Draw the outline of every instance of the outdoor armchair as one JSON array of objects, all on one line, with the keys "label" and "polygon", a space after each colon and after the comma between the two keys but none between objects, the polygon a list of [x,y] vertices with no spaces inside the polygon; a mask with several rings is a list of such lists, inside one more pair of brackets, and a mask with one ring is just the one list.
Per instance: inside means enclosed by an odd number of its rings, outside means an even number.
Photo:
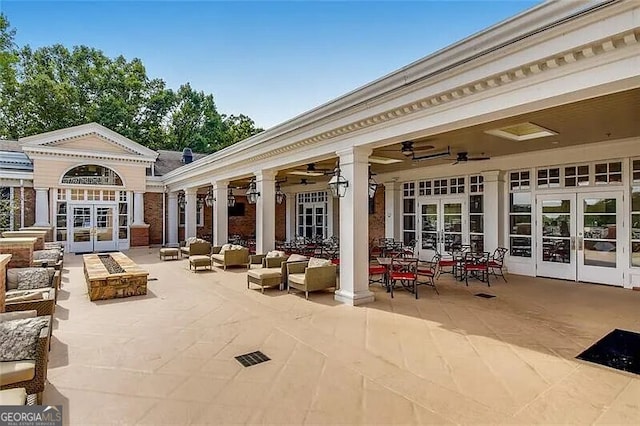
[{"label": "outdoor armchair", "polygon": [[[11,361],[4,361],[0,362],[0,390],[19,388],[25,388],[28,395],[36,394],[37,405],[42,404],[42,393],[44,390],[46,380],[50,337],[51,321],[51,317],[48,317],[48,325],[41,330],[37,339],[37,344],[34,359]],[[36,311],[26,311],[22,312],[0,313],[0,322],[36,317]]]},{"label": "outdoor armchair", "polygon": [[308,292],[313,291],[334,287],[336,287],[337,275],[337,266],[329,262],[320,266],[313,266],[318,259],[312,258],[307,262],[296,262],[286,263],[287,267],[287,287],[288,293],[292,287],[305,292],[305,298],[308,299]]},{"label": "outdoor armchair", "polygon": [[[207,243],[210,251],[205,254],[210,255],[211,245],[208,241],[194,237],[190,237],[185,240],[184,244],[182,244],[180,248],[180,252],[182,256],[189,256],[192,254],[197,254],[191,252],[191,247],[197,244],[197,247]],[[195,250],[202,250],[197,248]],[[203,252],[198,254],[204,254]]]},{"label": "outdoor armchair", "polygon": [[249,249],[244,247],[236,246],[232,246],[228,247],[222,246],[221,250],[216,254],[212,254],[211,257],[212,264],[221,267],[225,270],[230,266],[243,266],[248,268],[250,267],[249,256]]},{"label": "outdoor armchair", "polygon": [[[262,257],[262,268],[250,269],[247,273],[247,288],[250,288],[251,283],[255,284],[261,287],[262,294],[264,292],[264,288],[269,287],[282,286],[284,271],[286,268],[286,261],[289,256],[265,257],[267,256],[257,255]],[[255,255],[251,257],[255,260]]]}]

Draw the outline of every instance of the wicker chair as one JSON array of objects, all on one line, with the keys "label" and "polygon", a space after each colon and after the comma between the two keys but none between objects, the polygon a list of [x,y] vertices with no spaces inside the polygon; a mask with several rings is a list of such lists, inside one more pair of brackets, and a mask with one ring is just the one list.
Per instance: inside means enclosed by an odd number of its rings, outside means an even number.
[{"label": "wicker chair", "polygon": [[250,267],[249,250],[248,248],[234,249],[230,249],[222,251],[217,248],[218,252],[211,255],[212,264],[221,267],[225,270],[230,266],[241,266],[249,268]]},{"label": "wicker chair", "polygon": [[292,287],[305,292],[305,298],[308,299],[308,292],[313,291],[320,290],[337,286],[337,266],[333,264],[325,265],[327,266],[308,267],[308,262],[291,262],[286,263],[287,269],[287,291],[289,292]]},{"label": "wicker chair", "polygon": [[[50,336],[51,320],[49,317],[49,325],[41,330],[37,343],[36,355],[34,360],[10,361],[0,362],[0,390],[19,388],[25,388],[28,395],[36,394],[37,405],[42,405],[42,393],[44,389],[46,381]],[[31,318],[37,316],[35,311],[4,313],[0,314],[0,322],[8,321],[18,319]]]},{"label": "wicker chair", "polygon": [[196,272],[198,267],[207,267],[211,270],[211,260],[210,256],[211,252],[211,244],[208,242],[197,241],[190,244],[189,249],[189,268],[193,267]]},{"label": "wicker chair", "polygon": [[[262,268],[249,269],[247,273],[247,287],[249,290],[251,282],[261,287],[261,292],[264,293],[265,287],[272,287],[281,286],[283,282],[283,278],[284,270],[286,270],[286,261],[288,256],[281,257],[262,257]],[[257,255],[256,255],[252,256],[253,261]]]},{"label": "wicker chair", "polygon": [[[49,275],[49,281],[42,284],[42,287],[34,290],[18,290],[14,281],[18,272],[21,271],[30,269],[32,268],[12,268],[7,269],[6,284],[6,297],[8,305],[12,299],[21,298],[22,303],[26,301],[24,296],[26,292],[32,293],[41,292],[46,292],[53,296],[53,304],[57,303],[57,296],[61,283],[61,271],[51,268],[47,268]],[[34,309],[38,310],[38,315],[51,315],[54,311],[43,311],[35,306],[26,309],[20,308],[11,309],[7,305],[7,311],[18,310],[29,310]],[[31,297],[31,301],[43,298]],[[52,297],[46,297],[46,299],[50,299]]]},{"label": "wicker chair", "polygon": [[[180,252],[181,256],[187,257],[191,255],[197,253],[192,253],[192,247],[196,246],[196,251],[200,250],[197,247],[204,244],[208,244],[209,250],[211,250],[211,245],[208,241],[194,237],[188,238],[180,248]],[[203,254],[202,252],[197,254]],[[210,254],[209,252],[205,254]]]}]

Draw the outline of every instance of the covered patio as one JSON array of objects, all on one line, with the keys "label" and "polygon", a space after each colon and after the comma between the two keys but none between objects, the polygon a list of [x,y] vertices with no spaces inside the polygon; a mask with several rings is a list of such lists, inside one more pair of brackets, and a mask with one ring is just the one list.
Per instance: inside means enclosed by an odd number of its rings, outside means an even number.
[{"label": "covered patio", "polygon": [[[476,281],[467,287],[444,275],[438,282],[439,296],[430,289],[421,290],[420,300],[399,290],[393,300],[380,287],[372,286],[376,301],[358,308],[336,302],[332,291],[317,292],[309,302],[299,294],[246,288],[246,270],[189,273],[187,260],[162,262],[154,249],[132,249],[126,254],[151,273],[148,296],[91,303],[86,296],[81,256],[67,256],[65,278],[57,307],[45,402],[64,405],[65,423],[139,423],[143,424],[192,423],[576,423],[636,423],[640,417],[640,376],[576,360],[575,356],[615,328],[640,330],[640,292],[605,286],[577,284],[573,282],[509,275],[508,282],[493,280],[490,288]],[[233,357],[260,349],[272,360],[245,369]],[[480,291],[497,296],[491,300],[473,296]]]}]

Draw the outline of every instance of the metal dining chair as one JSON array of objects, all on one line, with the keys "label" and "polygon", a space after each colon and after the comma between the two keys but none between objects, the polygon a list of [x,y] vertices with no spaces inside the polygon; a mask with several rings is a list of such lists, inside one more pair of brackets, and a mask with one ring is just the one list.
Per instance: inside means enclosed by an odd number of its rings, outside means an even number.
[{"label": "metal dining chair", "polygon": [[392,259],[391,266],[389,273],[389,287],[392,299],[393,297],[393,292],[397,281],[400,281],[402,287],[415,294],[416,299],[418,298],[417,287],[418,271],[417,273],[418,262],[418,258],[407,258],[397,257]]}]

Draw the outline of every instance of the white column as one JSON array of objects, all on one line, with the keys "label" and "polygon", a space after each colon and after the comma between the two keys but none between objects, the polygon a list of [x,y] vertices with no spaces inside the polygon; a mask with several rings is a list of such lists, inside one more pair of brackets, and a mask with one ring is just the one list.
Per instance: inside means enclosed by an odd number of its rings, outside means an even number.
[{"label": "white column", "polygon": [[197,235],[196,220],[197,222],[197,188],[189,188],[184,190],[185,196],[185,236],[184,234],[185,239],[192,237],[196,237]]},{"label": "white column", "polygon": [[215,199],[213,207],[213,246],[220,246],[228,242],[228,181],[218,181],[212,183],[214,197]]},{"label": "white column", "polygon": [[36,207],[35,222],[34,226],[46,227],[50,226],[49,217],[49,188],[35,188],[36,195],[35,199]]},{"label": "white column", "polygon": [[341,198],[339,202],[340,237],[340,289],[335,292],[335,300],[352,305],[357,305],[374,301],[374,296],[368,287],[368,243],[368,158],[372,150],[358,147],[354,147],[337,152],[340,161],[339,165],[343,176],[349,182],[345,197]]},{"label": "white column", "polygon": [[484,184],[483,200],[484,236],[484,251],[492,252],[498,247],[504,247],[504,186],[504,173],[500,171],[488,171],[482,173]]},{"label": "white column", "polygon": [[295,200],[296,196],[294,193],[286,193],[286,222],[285,226],[286,230],[286,241],[292,241],[296,234],[295,228],[296,212],[297,205]]},{"label": "white column", "polygon": [[395,181],[391,181],[387,182],[384,182],[385,196],[385,238],[402,239],[400,221],[402,215],[401,210],[400,184]]},{"label": "white column", "polygon": [[133,202],[134,214],[133,221],[132,225],[146,225],[144,221],[144,192],[135,192],[134,195],[134,204]]},{"label": "white column", "polygon": [[167,206],[168,212],[167,223],[168,237],[167,246],[179,246],[178,235],[178,230],[179,226],[178,219],[178,193],[174,191],[168,193],[168,201]]},{"label": "white column", "polygon": [[276,172],[269,170],[264,170],[255,173],[256,179],[256,187],[260,195],[257,200],[256,207],[256,254],[265,253],[275,249],[275,180]]}]

